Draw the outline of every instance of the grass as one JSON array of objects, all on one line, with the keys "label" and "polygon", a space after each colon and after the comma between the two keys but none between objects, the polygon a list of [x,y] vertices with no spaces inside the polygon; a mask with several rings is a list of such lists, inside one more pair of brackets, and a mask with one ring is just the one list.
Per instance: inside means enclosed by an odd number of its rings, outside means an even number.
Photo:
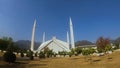
[{"label": "grass", "polygon": [[74,56],[70,58],[68,57],[63,57],[59,58],[61,57],[57,58],[59,57],[53,58],[41,59],[35,58],[35,60],[31,61],[27,59],[29,58],[19,58],[17,59],[17,63],[13,64],[9,64],[5,62],[1,61],[0,62],[0,68],[120,68],[120,59],[119,61],[120,57],[120,52],[113,52],[113,54],[99,57],[95,56],[92,56],[92,60],[90,61],[86,61],[84,56]]}]

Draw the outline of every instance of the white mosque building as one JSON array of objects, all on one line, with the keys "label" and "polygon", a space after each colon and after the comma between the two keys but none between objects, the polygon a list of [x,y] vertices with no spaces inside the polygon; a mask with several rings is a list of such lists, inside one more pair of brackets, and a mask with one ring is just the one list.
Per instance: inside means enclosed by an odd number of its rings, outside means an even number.
[{"label": "white mosque building", "polygon": [[45,41],[45,33],[43,33],[43,41],[41,45],[39,46],[37,50],[34,50],[34,39],[35,35],[36,23],[36,19],[34,22],[32,33],[31,46],[31,51],[38,52],[43,51],[45,48],[49,48],[50,50],[54,50],[52,51],[58,53],[60,51],[65,51],[69,52],[71,50],[69,49],[75,48],[74,37],[73,27],[71,17],[70,19],[70,24],[69,22],[70,28],[70,37],[69,39],[69,34],[67,31],[67,38],[66,36],[67,41],[63,41],[58,39],[54,36],[51,40]]}]

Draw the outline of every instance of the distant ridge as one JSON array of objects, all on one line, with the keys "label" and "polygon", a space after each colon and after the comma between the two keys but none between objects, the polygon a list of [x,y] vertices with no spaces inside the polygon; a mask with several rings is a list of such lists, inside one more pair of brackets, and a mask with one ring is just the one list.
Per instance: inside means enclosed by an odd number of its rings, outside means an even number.
[{"label": "distant ridge", "polygon": [[87,40],[80,40],[82,41],[78,41],[74,44],[77,46],[81,46],[88,45],[93,45],[95,44]]},{"label": "distant ridge", "polygon": [[[31,41],[27,40],[19,40],[13,43],[16,43],[14,44],[23,49],[30,49]],[[41,43],[39,42],[35,42],[35,50],[39,47]]]},{"label": "distant ridge", "polygon": [[[23,49],[30,49],[31,41],[29,40],[19,40],[13,43],[16,43],[14,44]],[[80,46],[91,45],[95,45],[95,43],[93,43],[87,40],[83,40],[75,42],[75,46]],[[113,39],[109,41],[112,43],[120,43],[120,37],[118,37],[118,38],[113,40]],[[41,43],[39,42],[35,42],[35,50],[39,47]]]},{"label": "distant ridge", "polygon": [[118,37],[118,38],[114,40],[110,40],[111,43],[120,43],[120,37]]}]

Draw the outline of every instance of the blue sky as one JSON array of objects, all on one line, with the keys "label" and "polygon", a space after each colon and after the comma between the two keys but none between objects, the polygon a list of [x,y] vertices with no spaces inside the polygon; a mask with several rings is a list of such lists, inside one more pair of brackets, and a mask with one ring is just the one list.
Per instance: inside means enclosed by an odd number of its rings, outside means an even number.
[{"label": "blue sky", "polygon": [[69,31],[69,17],[73,18],[72,19],[74,29],[75,41],[82,40],[88,40],[94,42],[101,36],[108,37],[112,39],[114,39],[118,37],[120,37],[120,0],[0,0],[0,38],[4,36],[11,36],[15,41],[20,40],[31,40],[31,36],[33,24],[33,23],[36,18],[37,22],[36,35],[35,40],[38,41],[42,41],[42,36],[43,32],[46,32],[46,40],[48,40],[52,38],[52,36],[56,36],[57,38],[65,41],[66,39],[66,31]]}]

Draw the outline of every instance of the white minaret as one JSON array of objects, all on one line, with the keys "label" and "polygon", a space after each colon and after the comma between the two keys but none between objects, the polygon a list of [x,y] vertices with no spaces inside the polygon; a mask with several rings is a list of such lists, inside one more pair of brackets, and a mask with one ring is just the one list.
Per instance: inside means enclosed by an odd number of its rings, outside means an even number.
[{"label": "white minaret", "polygon": [[70,18],[70,34],[71,44],[71,48],[75,48],[74,38],[73,27],[71,17]]},{"label": "white minaret", "polygon": [[43,44],[45,41],[45,31],[43,34]]},{"label": "white minaret", "polygon": [[36,23],[36,19],[35,19],[33,27],[32,32],[31,45],[31,51],[34,51],[34,45],[35,35]]},{"label": "white minaret", "polygon": [[69,35],[67,31],[67,42],[69,45]]},{"label": "white minaret", "polygon": [[67,38],[68,48],[70,49],[69,37],[69,33],[67,31]]}]

